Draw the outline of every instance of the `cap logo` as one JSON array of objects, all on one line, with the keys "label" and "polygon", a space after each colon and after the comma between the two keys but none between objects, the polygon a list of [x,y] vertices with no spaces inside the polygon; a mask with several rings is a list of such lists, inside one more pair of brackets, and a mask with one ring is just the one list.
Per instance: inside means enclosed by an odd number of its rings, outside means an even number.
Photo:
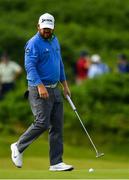
[{"label": "cap logo", "polygon": [[42,23],[45,21],[52,22],[52,20],[50,19],[42,19]]}]

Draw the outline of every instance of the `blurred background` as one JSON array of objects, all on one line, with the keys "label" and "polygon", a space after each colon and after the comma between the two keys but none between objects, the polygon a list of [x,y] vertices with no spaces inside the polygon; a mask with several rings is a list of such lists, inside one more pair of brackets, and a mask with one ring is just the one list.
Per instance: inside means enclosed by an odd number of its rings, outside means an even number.
[{"label": "blurred background", "polygon": [[[32,0],[0,0],[0,55],[1,59],[11,60],[16,63],[19,68],[13,81],[13,88],[4,93],[2,90],[2,80],[1,82],[0,117],[0,157],[10,157],[9,144],[16,140],[19,135],[32,123],[33,117],[27,100],[23,98],[24,93],[27,88],[26,74],[24,68],[24,47],[26,43],[37,31],[37,24],[39,16],[46,12],[50,13],[54,16],[56,21],[55,32],[61,44],[62,55],[68,81],[72,94],[72,98],[83,121],[93,139],[99,148],[109,154],[123,156],[126,162],[129,150],[129,64],[129,0],[79,0]],[[64,129],[64,138],[65,144],[71,147],[80,147],[88,149],[90,152],[91,147],[87,138],[84,133],[78,120],[66,100],[64,98],[64,114],[65,118]],[[28,152],[32,153],[32,156],[37,155],[43,156],[41,151],[38,155],[38,149],[34,153],[35,148],[30,148]],[[47,143],[47,131],[42,138]],[[74,156],[78,159],[81,154],[81,150]],[[2,67],[1,65],[0,76],[2,78]],[[71,155],[70,149],[67,153]]]}]

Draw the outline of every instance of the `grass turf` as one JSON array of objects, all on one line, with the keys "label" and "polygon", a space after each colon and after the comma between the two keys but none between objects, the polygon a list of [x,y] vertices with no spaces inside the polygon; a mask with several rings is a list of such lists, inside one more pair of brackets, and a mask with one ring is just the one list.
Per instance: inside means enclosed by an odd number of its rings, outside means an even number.
[{"label": "grass turf", "polygon": [[[75,169],[75,170],[68,172],[51,172],[48,170],[49,162],[47,157],[26,157],[25,155],[24,159],[24,163],[23,168],[19,169],[15,167],[12,163],[10,158],[1,158],[1,160],[0,179],[128,179],[129,177],[129,166],[128,162],[124,161],[112,161],[111,159],[107,160],[103,158],[104,159],[89,159],[69,158],[65,158],[65,161],[69,163],[74,165]],[[88,171],[89,168],[93,168],[95,172],[89,173]]]},{"label": "grass turf", "polygon": [[79,169],[75,169],[74,171],[68,172],[49,172],[46,168],[41,170],[40,168],[39,170],[35,169],[31,170],[26,168],[20,169],[14,169],[16,168],[12,169],[0,170],[0,179],[125,179],[129,178],[129,169],[94,169],[96,170],[92,173],[89,173],[87,168]]},{"label": "grass turf", "polygon": [[[117,153],[113,152],[112,153],[105,148],[104,153],[105,151],[105,156],[101,158],[95,158],[95,154],[93,150],[88,147],[83,147],[71,146],[65,145],[64,161],[70,164],[74,165],[75,169],[74,171],[68,172],[51,172],[48,170],[49,166],[48,151],[48,143],[42,139],[42,137],[31,145],[26,151],[24,155],[24,163],[23,168],[19,169],[16,168],[12,163],[10,157],[10,144],[16,140],[18,138],[14,137],[2,137],[1,135],[0,140],[0,179],[128,179],[129,177],[129,156],[125,155],[123,149]],[[89,174],[88,169],[93,167],[94,171],[95,172]]]}]

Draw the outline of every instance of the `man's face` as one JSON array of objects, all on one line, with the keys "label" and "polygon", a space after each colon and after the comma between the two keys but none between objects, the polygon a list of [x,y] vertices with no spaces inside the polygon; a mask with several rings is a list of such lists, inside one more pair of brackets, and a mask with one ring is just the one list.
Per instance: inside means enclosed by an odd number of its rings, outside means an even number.
[{"label": "man's face", "polygon": [[44,28],[40,29],[38,25],[38,30],[41,36],[45,39],[50,39],[52,37],[53,31],[53,30],[48,28]]}]

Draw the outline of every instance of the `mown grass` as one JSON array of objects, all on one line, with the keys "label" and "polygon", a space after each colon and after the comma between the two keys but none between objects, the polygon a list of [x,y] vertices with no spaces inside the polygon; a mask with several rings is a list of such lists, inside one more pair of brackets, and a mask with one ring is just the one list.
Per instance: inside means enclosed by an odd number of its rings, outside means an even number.
[{"label": "mown grass", "polygon": [[106,169],[107,170],[98,169],[93,173],[88,173],[88,171],[84,170],[75,170],[71,172],[50,172],[47,170],[22,170],[19,172],[15,170],[0,170],[0,174],[1,178],[5,179],[127,179],[129,176],[129,171],[127,170],[120,169],[116,170],[112,170]]},{"label": "mown grass", "polygon": [[[15,168],[11,161],[11,160],[5,158],[1,160],[2,164],[1,162],[2,169],[0,169],[0,179],[125,179],[129,178],[129,167],[126,162],[121,163],[119,162],[112,162],[104,160],[98,160],[98,162],[91,159],[72,159],[66,158],[67,161],[75,166],[75,170],[70,172],[52,172],[48,171],[48,159],[46,158],[36,158],[30,157],[24,159],[24,165],[22,169],[19,169]],[[94,168],[94,172],[89,174],[88,170],[90,167]]]},{"label": "mown grass", "polygon": [[[49,165],[48,150],[49,152],[48,142],[44,140],[42,136],[36,141],[25,151],[24,156],[24,163],[23,168],[19,169],[16,168],[13,164],[10,158],[10,145],[11,143],[16,141],[18,137],[4,136],[6,137],[1,136],[0,139],[0,179],[128,179],[129,177],[129,157],[128,155],[123,153],[124,151],[122,148],[121,152],[122,152],[120,156],[120,148],[119,151],[115,153],[115,151],[111,152],[108,148],[104,147],[105,156],[102,158],[98,158],[100,159],[95,158],[95,154],[90,145],[86,147],[70,146],[69,146],[65,144],[64,149],[65,150],[64,155],[64,161],[68,163],[73,165],[75,168],[75,170],[70,172],[49,172],[48,167],[49,169]],[[93,167],[94,171],[95,172],[89,174],[88,169]]]}]

